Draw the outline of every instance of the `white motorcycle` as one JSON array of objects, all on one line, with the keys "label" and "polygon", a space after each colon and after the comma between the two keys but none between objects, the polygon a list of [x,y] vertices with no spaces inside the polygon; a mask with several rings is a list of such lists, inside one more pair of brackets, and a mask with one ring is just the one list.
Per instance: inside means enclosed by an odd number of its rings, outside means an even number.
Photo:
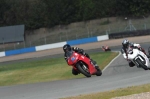
[{"label": "white motorcycle", "polygon": [[128,59],[132,61],[137,67],[140,67],[146,70],[150,69],[150,66],[149,59],[143,52],[136,48],[129,48],[127,52],[128,54]]}]

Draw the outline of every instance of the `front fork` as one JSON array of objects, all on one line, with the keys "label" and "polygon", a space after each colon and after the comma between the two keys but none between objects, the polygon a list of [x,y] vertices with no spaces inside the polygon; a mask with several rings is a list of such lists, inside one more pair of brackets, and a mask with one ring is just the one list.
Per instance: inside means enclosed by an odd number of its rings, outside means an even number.
[{"label": "front fork", "polygon": [[146,64],[145,58],[144,60],[143,57],[139,56],[138,56],[134,59],[134,61],[140,68],[140,66],[136,61],[136,59],[140,58],[139,59],[144,63],[142,64]]}]

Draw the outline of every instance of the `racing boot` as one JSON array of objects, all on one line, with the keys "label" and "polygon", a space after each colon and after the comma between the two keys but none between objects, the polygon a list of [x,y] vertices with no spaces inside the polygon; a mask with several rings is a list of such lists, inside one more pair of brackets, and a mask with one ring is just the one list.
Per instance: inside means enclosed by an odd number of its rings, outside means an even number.
[{"label": "racing boot", "polygon": [[98,65],[97,65],[96,61],[95,61],[91,59],[91,61],[97,70],[100,70]]},{"label": "racing boot", "polygon": [[78,75],[80,73],[73,68],[72,69],[72,74],[74,75]]}]

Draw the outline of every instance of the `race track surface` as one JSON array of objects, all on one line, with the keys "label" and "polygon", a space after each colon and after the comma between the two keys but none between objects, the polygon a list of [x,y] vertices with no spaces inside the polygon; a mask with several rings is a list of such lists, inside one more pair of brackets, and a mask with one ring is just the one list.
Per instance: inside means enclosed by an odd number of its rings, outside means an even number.
[{"label": "race track surface", "polygon": [[[22,85],[10,86],[0,87],[0,99],[56,99],[70,96],[74,96],[82,94],[86,94],[90,93],[106,91],[115,89],[120,88],[128,87],[129,86],[145,84],[150,83],[150,78],[149,80],[150,75],[150,71],[148,70],[146,71],[140,68],[134,67],[129,67],[126,61],[126,60],[123,59],[122,55],[120,55],[103,71],[103,75],[99,77],[95,76],[93,76],[90,78],[86,78],[86,77],[78,79],[65,80],[48,82],[43,83],[29,84]],[[115,51],[120,51],[121,46],[115,46],[117,47],[112,47],[112,50]],[[149,47],[150,43],[142,43],[142,46],[146,49]],[[88,50],[89,54],[92,50]],[[95,49],[94,51],[100,51],[96,49]]]}]

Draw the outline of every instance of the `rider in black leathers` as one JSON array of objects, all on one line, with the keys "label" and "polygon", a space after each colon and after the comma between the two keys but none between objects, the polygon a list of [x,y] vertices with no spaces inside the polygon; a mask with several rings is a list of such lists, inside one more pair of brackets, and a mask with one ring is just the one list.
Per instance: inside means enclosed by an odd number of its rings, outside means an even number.
[{"label": "rider in black leathers", "polygon": [[[66,53],[68,52],[66,51],[71,51],[72,50],[85,56],[88,57],[95,66],[96,69],[100,69],[99,68],[96,62],[96,61],[93,60],[89,58],[91,57],[85,52],[84,51],[84,50],[77,47],[72,47],[68,44],[65,44],[63,47],[64,53],[65,51],[64,56],[64,57],[67,62],[67,58],[68,60]],[[79,74],[78,70],[77,72],[73,67],[72,70],[72,74],[77,75]]]}]

